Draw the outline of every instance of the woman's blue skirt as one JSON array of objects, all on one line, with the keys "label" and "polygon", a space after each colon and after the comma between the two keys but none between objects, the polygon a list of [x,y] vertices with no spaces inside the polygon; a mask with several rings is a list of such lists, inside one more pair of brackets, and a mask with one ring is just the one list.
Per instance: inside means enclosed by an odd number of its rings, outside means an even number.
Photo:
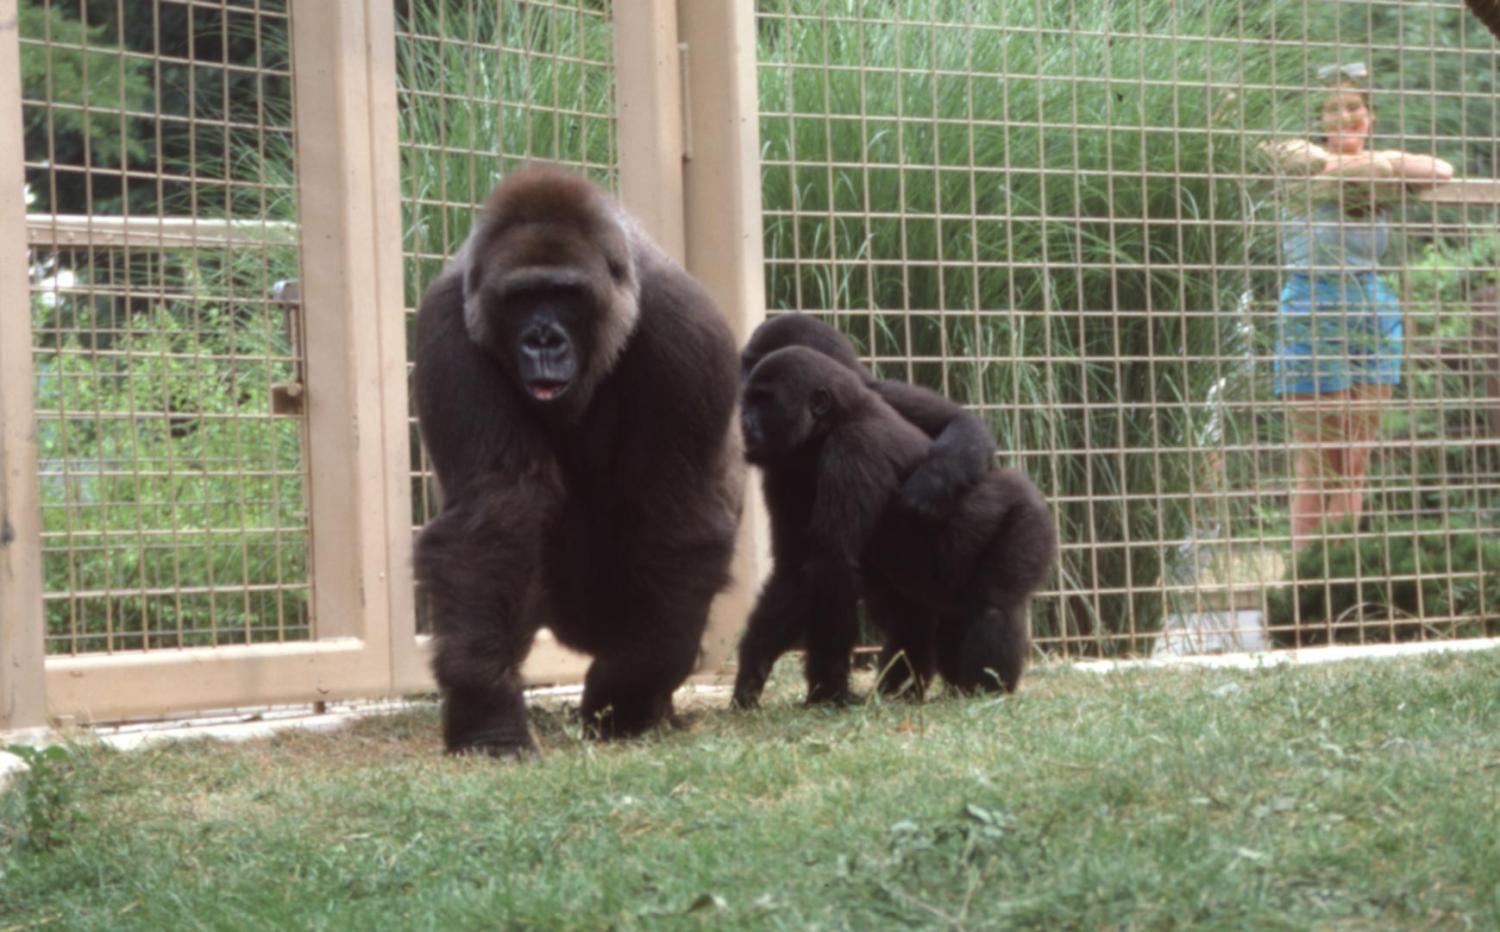
[{"label": "woman's blue skirt", "polygon": [[1396,296],[1372,270],[1314,275],[1296,271],[1288,277],[1280,297],[1274,370],[1275,394],[1312,394],[1345,390],[1356,384],[1398,384],[1400,379],[1403,344],[1403,316]]}]

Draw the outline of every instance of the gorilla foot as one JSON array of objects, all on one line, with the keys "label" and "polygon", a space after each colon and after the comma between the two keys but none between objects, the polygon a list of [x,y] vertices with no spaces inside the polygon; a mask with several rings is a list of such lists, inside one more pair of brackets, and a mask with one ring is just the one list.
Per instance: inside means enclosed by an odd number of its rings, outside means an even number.
[{"label": "gorilla foot", "polygon": [[877,683],[877,691],[883,700],[919,702],[924,700],[931,677],[931,672],[919,673],[908,660],[905,652],[900,652],[895,657],[883,658]]},{"label": "gorilla foot", "polygon": [[999,672],[989,667],[985,667],[979,673],[954,681],[947,681],[947,688],[952,694],[963,697],[974,697],[987,695],[1008,694],[1015,692],[1015,678],[1008,684]]},{"label": "gorilla foot", "polygon": [[765,688],[765,677],[755,677],[741,673],[736,679],[733,690],[731,708],[744,710],[758,707],[760,698]]},{"label": "gorilla foot", "polygon": [[837,708],[845,708],[860,704],[862,700],[859,696],[846,687],[834,690],[822,689],[809,691],[806,702],[809,707],[822,706]]},{"label": "gorilla foot", "polygon": [[892,680],[882,680],[877,690],[883,701],[893,701],[917,703],[924,701],[926,694],[926,687],[909,678]]},{"label": "gorilla foot", "polygon": [[471,754],[508,759],[522,759],[536,755],[537,749],[530,730],[524,696],[517,683],[507,688],[493,690],[453,687],[446,689],[442,709],[444,746],[447,753],[456,755]]},{"label": "gorilla foot", "polygon": [[480,756],[503,760],[523,762],[536,759],[540,756],[537,746],[528,733],[518,738],[513,732],[506,731],[468,737],[460,743],[448,742],[444,752],[450,756]]},{"label": "gorilla foot", "polygon": [[610,741],[637,737],[660,726],[680,727],[678,717],[669,709],[655,711],[627,710],[623,711],[611,706],[591,711],[584,709],[580,710],[584,736],[593,740]]}]

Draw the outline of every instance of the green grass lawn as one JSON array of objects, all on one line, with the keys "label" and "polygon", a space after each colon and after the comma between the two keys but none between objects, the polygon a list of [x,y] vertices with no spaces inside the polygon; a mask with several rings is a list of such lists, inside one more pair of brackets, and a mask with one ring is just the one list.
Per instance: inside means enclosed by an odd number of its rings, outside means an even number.
[{"label": "green grass lawn", "polygon": [[728,714],[717,697],[683,730],[617,746],[586,745],[556,709],[536,716],[545,757],[525,766],[440,758],[433,707],[366,720],[337,735],[294,733],[246,744],[179,743],[126,754],[80,743],[0,801],[0,928],[711,928],[1500,927],[1500,651],[1257,671],[1139,670],[1105,675],[1038,669],[1013,699],[871,705],[835,713],[796,706],[797,670],[784,662],[763,712]]}]

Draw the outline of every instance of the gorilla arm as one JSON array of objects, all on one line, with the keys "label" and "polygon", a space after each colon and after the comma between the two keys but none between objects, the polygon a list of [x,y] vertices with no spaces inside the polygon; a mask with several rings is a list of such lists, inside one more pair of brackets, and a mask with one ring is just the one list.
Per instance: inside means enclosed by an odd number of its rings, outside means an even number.
[{"label": "gorilla arm", "polygon": [[[878,433],[862,425],[846,425],[829,436],[823,448],[808,537],[808,549],[800,571],[803,590],[810,598],[806,644],[809,701],[847,701],[850,656],[858,638],[858,617],[854,611],[861,589],[860,558],[900,482],[894,465],[884,454]],[[821,694],[814,695],[813,686],[820,686]]]},{"label": "gorilla arm", "polygon": [[922,387],[894,381],[878,381],[871,386],[904,419],[934,439],[924,462],[910,475],[902,486],[897,502],[902,509],[930,521],[938,521],[947,517],[964,494],[985,476],[993,466],[996,450],[992,434],[981,419],[938,393]]},{"label": "gorilla arm", "polygon": [[423,439],[439,483],[443,510],[422,530],[414,555],[414,570],[428,603],[435,630],[434,672],[445,691],[443,731],[448,751],[522,757],[535,751],[527,727],[518,671],[542,620],[531,600],[535,592],[539,538],[557,508],[559,486],[552,455],[504,374],[468,339],[462,320],[461,263],[430,286],[418,314],[415,343],[420,372],[413,384]]}]

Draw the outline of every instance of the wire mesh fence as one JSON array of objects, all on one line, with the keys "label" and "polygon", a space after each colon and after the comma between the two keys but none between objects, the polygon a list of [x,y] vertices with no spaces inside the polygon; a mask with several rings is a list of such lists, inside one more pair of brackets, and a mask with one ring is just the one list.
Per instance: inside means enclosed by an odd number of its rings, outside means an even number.
[{"label": "wire mesh fence", "polygon": [[[488,0],[399,0],[397,7],[397,46],[401,125],[407,302],[410,322],[422,294],[466,238],[476,209],[504,172],[532,159],[570,166],[612,189],[618,186],[611,7],[598,0],[553,0],[521,4],[495,3]],[[418,528],[437,513],[438,497],[413,417],[411,426],[413,525]]]},{"label": "wire mesh fence", "polygon": [[[1062,529],[1063,560],[1032,618],[1043,651],[1092,655],[1496,634],[1500,608],[1500,231],[1494,185],[1500,151],[1496,42],[1461,5],[1445,0],[1206,4],[1153,0],[1107,4],[941,0],[757,0],[756,14],[767,311],[807,311],[837,322],[880,376],[926,384],[980,413],[997,434],[1003,462],[1024,468],[1049,495]],[[22,61],[49,651],[68,654],[312,637],[305,429],[297,399],[305,365],[296,292],[276,286],[299,276],[290,8],[286,0],[20,0]],[[394,0],[407,312],[466,236],[475,209],[502,171],[532,157],[565,163],[618,188],[613,6],[603,0]],[[435,513],[436,497],[411,425],[412,526]]]},{"label": "wire mesh fence", "polygon": [[31,1],[19,4],[33,337],[48,652],[63,654],[295,640],[310,636],[308,542],[301,421],[273,411],[274,388],[297,381],[301,363],[295,304],[279,299],[274,285],[298,274],[289,14],[285,2],[69,3]]},{"label": "wire mesh fence", "polygon": [[[1469,180],[1495,176],[1495,41],[1458,3],[1296,2],[1193,4],[1164,0],[1101,4],[774,0],[757,4],[768,301],[772,311],[818,312],[837,321],[880,375],[929,385],[983,413],[997,433],[1004,459],[1025,469],[1049,495],[1063,530],[1057,583],[1032,612],[1038,645],[1059,653],[1108,654],[1494,633],[1500,604],[1495,306],[1495,202],[1484,183],[1436,204],[1416,161],[1438,155]],[[1294,169],[1282,155],[1300,146],[1323,157]],[[1346,126],[1357,103],[1375,127]]]}]

